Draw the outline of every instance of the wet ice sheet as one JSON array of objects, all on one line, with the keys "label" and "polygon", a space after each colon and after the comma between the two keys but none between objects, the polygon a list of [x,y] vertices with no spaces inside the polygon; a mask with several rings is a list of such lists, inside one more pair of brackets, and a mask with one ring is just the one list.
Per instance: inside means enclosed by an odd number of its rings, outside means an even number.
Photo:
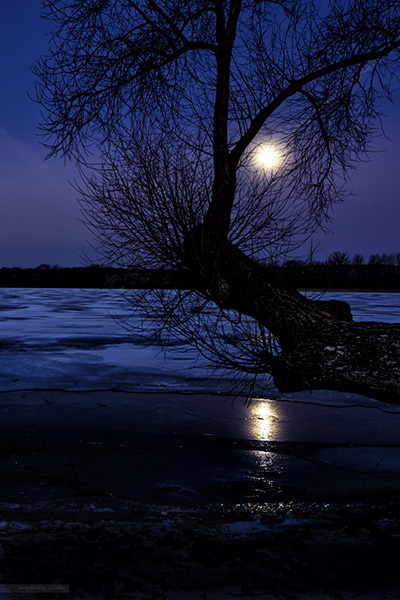
[{"label": "wet ice sheet", "polygon": [[[140,337],[122,327],[121,323],[133,309],[118,291],[109,290],[2,288],[0,292],[0,389],[17,389],[33,387],[88,388],[113,388],[142,391],[167,389],[192,392],[229,392],[232,383],[219,372],[210,374],[193,349],[182,343],[177,343],[169,349],[167,358],[159,346],[144,336]],[[355,293],[325,294],[325,299],[336,298],[350,302],[356,320],[379,320],[393,322],[400,320],[399,295],[382,293]],[[139,325],[141,316],[137,314],[131,320]]]}]

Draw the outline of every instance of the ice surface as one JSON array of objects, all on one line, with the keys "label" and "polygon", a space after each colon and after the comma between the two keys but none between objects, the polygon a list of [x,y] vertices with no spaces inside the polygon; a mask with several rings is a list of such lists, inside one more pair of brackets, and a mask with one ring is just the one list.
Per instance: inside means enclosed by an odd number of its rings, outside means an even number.
[{"label": "ice surface", "polygon": [[[220,372],[210,373],[195,351],[183,343],[177,343],[170,348],[166,357],[160,346],[148,339],[139,337],[121,326],[121,321],[132,312],[132,308],[122,294],[115,290],[4,288],[0,290],[0,389],[42,388],[87,389],[113,388],[142,391],[161,390],[195,392],[228,392],[231,387],[230,381]],[[336,298],[350,302],[356,320],[378,320],[390,322],[400,321],[399,295],[387,293],[362,293],[346,292],[324,294],[325,299]],[[138,325],[142,316],[138,314],[130,319]]]},{"label": "ice surface", "polygon": [[[2,288],[0,294],[0,389],[42,388],[91,389],[113,388],[143,391],[166,389],[184,391],[222,391],[227,389],[228,381],[219,381],[220,375],[216,374],[210,380],[206,367],[198,365],[198,356],[191,348],[179,343],[170,348],[167,357],[160,346],[143,336],[139,337],[122,326],[121,322],[133,309],[119,292],[110,290]],[[142,317],[139,313],[130,322],[139,326]]]},{"label": "ice surface", "polygon": [[322,295],[314,292],[306,294],[310,297],[320,298],[324,300],[336,299],[344,301],[349,303],[352,309],[353,316],[355,321],[380,321],[392,323],[400,322],[400,294],[396,293],[370,292],[327,292]]}]

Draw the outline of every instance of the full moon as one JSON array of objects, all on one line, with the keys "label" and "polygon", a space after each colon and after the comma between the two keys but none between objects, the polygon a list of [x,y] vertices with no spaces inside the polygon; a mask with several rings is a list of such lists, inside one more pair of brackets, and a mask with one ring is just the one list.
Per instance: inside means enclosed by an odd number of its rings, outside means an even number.
[{"label": "full moon", "polygon": [[261,144],[255,154],[255,161],[258,167],[264,170],[274,171],[282,164],[283,157],[279,150],[277,146],[270,144]]}]

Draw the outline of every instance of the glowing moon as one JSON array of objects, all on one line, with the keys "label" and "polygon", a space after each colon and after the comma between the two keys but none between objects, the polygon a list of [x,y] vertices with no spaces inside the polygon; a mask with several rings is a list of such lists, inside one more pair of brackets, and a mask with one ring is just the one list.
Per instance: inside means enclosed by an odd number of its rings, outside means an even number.
[{"label": "glowing moon", "polygon": [[273,171],[277,169],[282,163],[283,157],[277,146],[272,144],[261,144],[256,151],[255,156],[255,160],[257,167],[264,170]]}]

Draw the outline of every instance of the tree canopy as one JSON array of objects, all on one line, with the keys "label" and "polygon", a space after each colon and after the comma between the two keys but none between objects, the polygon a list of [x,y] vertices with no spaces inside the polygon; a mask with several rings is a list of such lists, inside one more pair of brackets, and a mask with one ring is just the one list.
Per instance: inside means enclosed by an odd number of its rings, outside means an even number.
[{"label": "tree canopy", "polygon": [[[311,351],[309,345],[330,324],[338,335],[354,329],[347,308],[313,302],[268,280],[259,260],[289,254],[329,221],[333,205],[343,199],[348,171],[367,150],[380,125],[380,100],[396,88],[400,41],[400,5],[393,0],[44,0],[45,15],[55,23],[48,53],[37,66],[37,97],[45,112],[41,128],[50,154],[76,159],[81,169],[80,197],[86,218],[98,239],[100,257],[109,264],[172,268],[193,274],[192,289],[181,294],[147,298],[149,317],[161,316],[162,331],[178,332],[194,341],[201,351],[246,376],[271,373],[280,389],[328,387],[381,395],[382,382],[365,384],[362,373],[354,382],[349,374],[338,382],[343,365],[339,354],[320,349],[339,345],[324,340]],[[259,152],[267,146],[275,153],[276,163],[261,167]],[[371,355],[360,372],[371,370]],[[398,372],[388,393],[394,394]]]}]

